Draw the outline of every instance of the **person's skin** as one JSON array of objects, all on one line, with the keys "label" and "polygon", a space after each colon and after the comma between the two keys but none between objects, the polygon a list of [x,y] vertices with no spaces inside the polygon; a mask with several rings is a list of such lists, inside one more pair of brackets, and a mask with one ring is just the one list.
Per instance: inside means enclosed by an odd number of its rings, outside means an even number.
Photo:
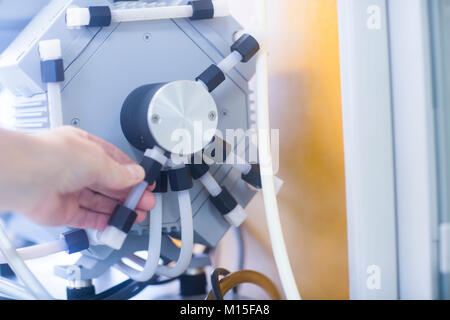
[{"label": "person's skin", "polygon": [[[30,135],[0,129],[0,213],[12,211],[20,213],[38,223],[49,226],[63,225],[79,228],[103,230],[107,226],[107,222],[115,207],[124,201],[132,187],[144,179],[145,173],[142,167],[137,164],[116,147],[99,138],[73,127],[63,127],[40,134]],[[138,216],[136,224],[145,220],[146,212],[154,207],[155,199],[149,187],[141,199],[136,210]]]}]

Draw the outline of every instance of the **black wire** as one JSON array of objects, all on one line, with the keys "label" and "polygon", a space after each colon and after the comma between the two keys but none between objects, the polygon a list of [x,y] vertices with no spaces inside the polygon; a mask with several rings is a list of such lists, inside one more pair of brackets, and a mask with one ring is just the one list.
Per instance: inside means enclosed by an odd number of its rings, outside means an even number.
[{"label": "black wire", "polygon": [[128,300],[132,298],[149,286],[153,286],[166,284],[172,282],[178,278],[173,278],[165,280],[161,280],[157,276],[145,282],[139,282],[129,279],[101,293],[89,298],[89,300]]},{"label": "black wire", "polygon": [[132,279],[128,279],[128,280],[122,282],[88,299],[93,300],[103,300],[112,295],[122,290],[132,283],[133,281]]},{"label": "black wire", "polygon": [[222,268],[215,268],[211,275],[211,280],[212,292],[215,299],[216,300],[224,300],[224,298],[221,291],[219,279],[220,276],[226,276],[230,274],[230,273],[231,272],[226,269]]}]

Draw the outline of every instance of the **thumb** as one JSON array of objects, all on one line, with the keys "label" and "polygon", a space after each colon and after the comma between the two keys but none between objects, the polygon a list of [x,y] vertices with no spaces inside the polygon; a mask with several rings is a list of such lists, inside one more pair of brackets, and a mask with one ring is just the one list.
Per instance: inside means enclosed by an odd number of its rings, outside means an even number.
[{"label": "thumb", "polygon": [[97,177],[97,184],[98,186],[115,190],[120,190],[128,188],[133,186],[141,182],[145,177],[145,171],[140,165],[136,164],[120,164],[108,156],[106,156],[105,161],[101,167],[99,175]]}]

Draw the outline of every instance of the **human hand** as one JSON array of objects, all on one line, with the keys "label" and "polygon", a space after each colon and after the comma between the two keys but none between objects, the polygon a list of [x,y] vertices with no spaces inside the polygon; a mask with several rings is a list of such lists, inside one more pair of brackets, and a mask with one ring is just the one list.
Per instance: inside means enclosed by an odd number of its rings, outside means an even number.
[{"label": "human hand", "polygon": [[[21,212],[38,223],[52,226],[63,225],[81,228],[104,230],[115,206],[124,201],[132,187],[144,179],[145,173],[143,169],[116,147],[99,138],[73,127],[64,127],[44,133],[31,136],[9,132],[5,133],[7,141],[0,139],[0,145],[6,144],[7,158],[0,160],[0,208]],[[140,200],[136,212],[138,216],[136,222],[140,223],[146,218],[146,212],[154,208],[155,200],[150,187]],[[2,161],[8,162],[2,165]]]}]

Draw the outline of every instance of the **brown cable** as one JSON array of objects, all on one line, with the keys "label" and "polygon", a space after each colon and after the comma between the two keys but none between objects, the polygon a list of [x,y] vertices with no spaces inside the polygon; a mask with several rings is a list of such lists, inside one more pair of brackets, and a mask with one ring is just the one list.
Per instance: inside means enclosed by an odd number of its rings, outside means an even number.
[{"label": "brown cable", "polygon": [[[233,273],[220,280],[220,286],[223,297],[224,296],[237,285],[248,283],[254,284],[258,286],[264,290],[272,300],[280,300],[281,298],[277,288],[274,284],[269,278],[262,274],[258,272],[250,270],[241,270]],[[207,297],[207,300],[215,300],[214,295],[212,291],[210,291]]]}]

